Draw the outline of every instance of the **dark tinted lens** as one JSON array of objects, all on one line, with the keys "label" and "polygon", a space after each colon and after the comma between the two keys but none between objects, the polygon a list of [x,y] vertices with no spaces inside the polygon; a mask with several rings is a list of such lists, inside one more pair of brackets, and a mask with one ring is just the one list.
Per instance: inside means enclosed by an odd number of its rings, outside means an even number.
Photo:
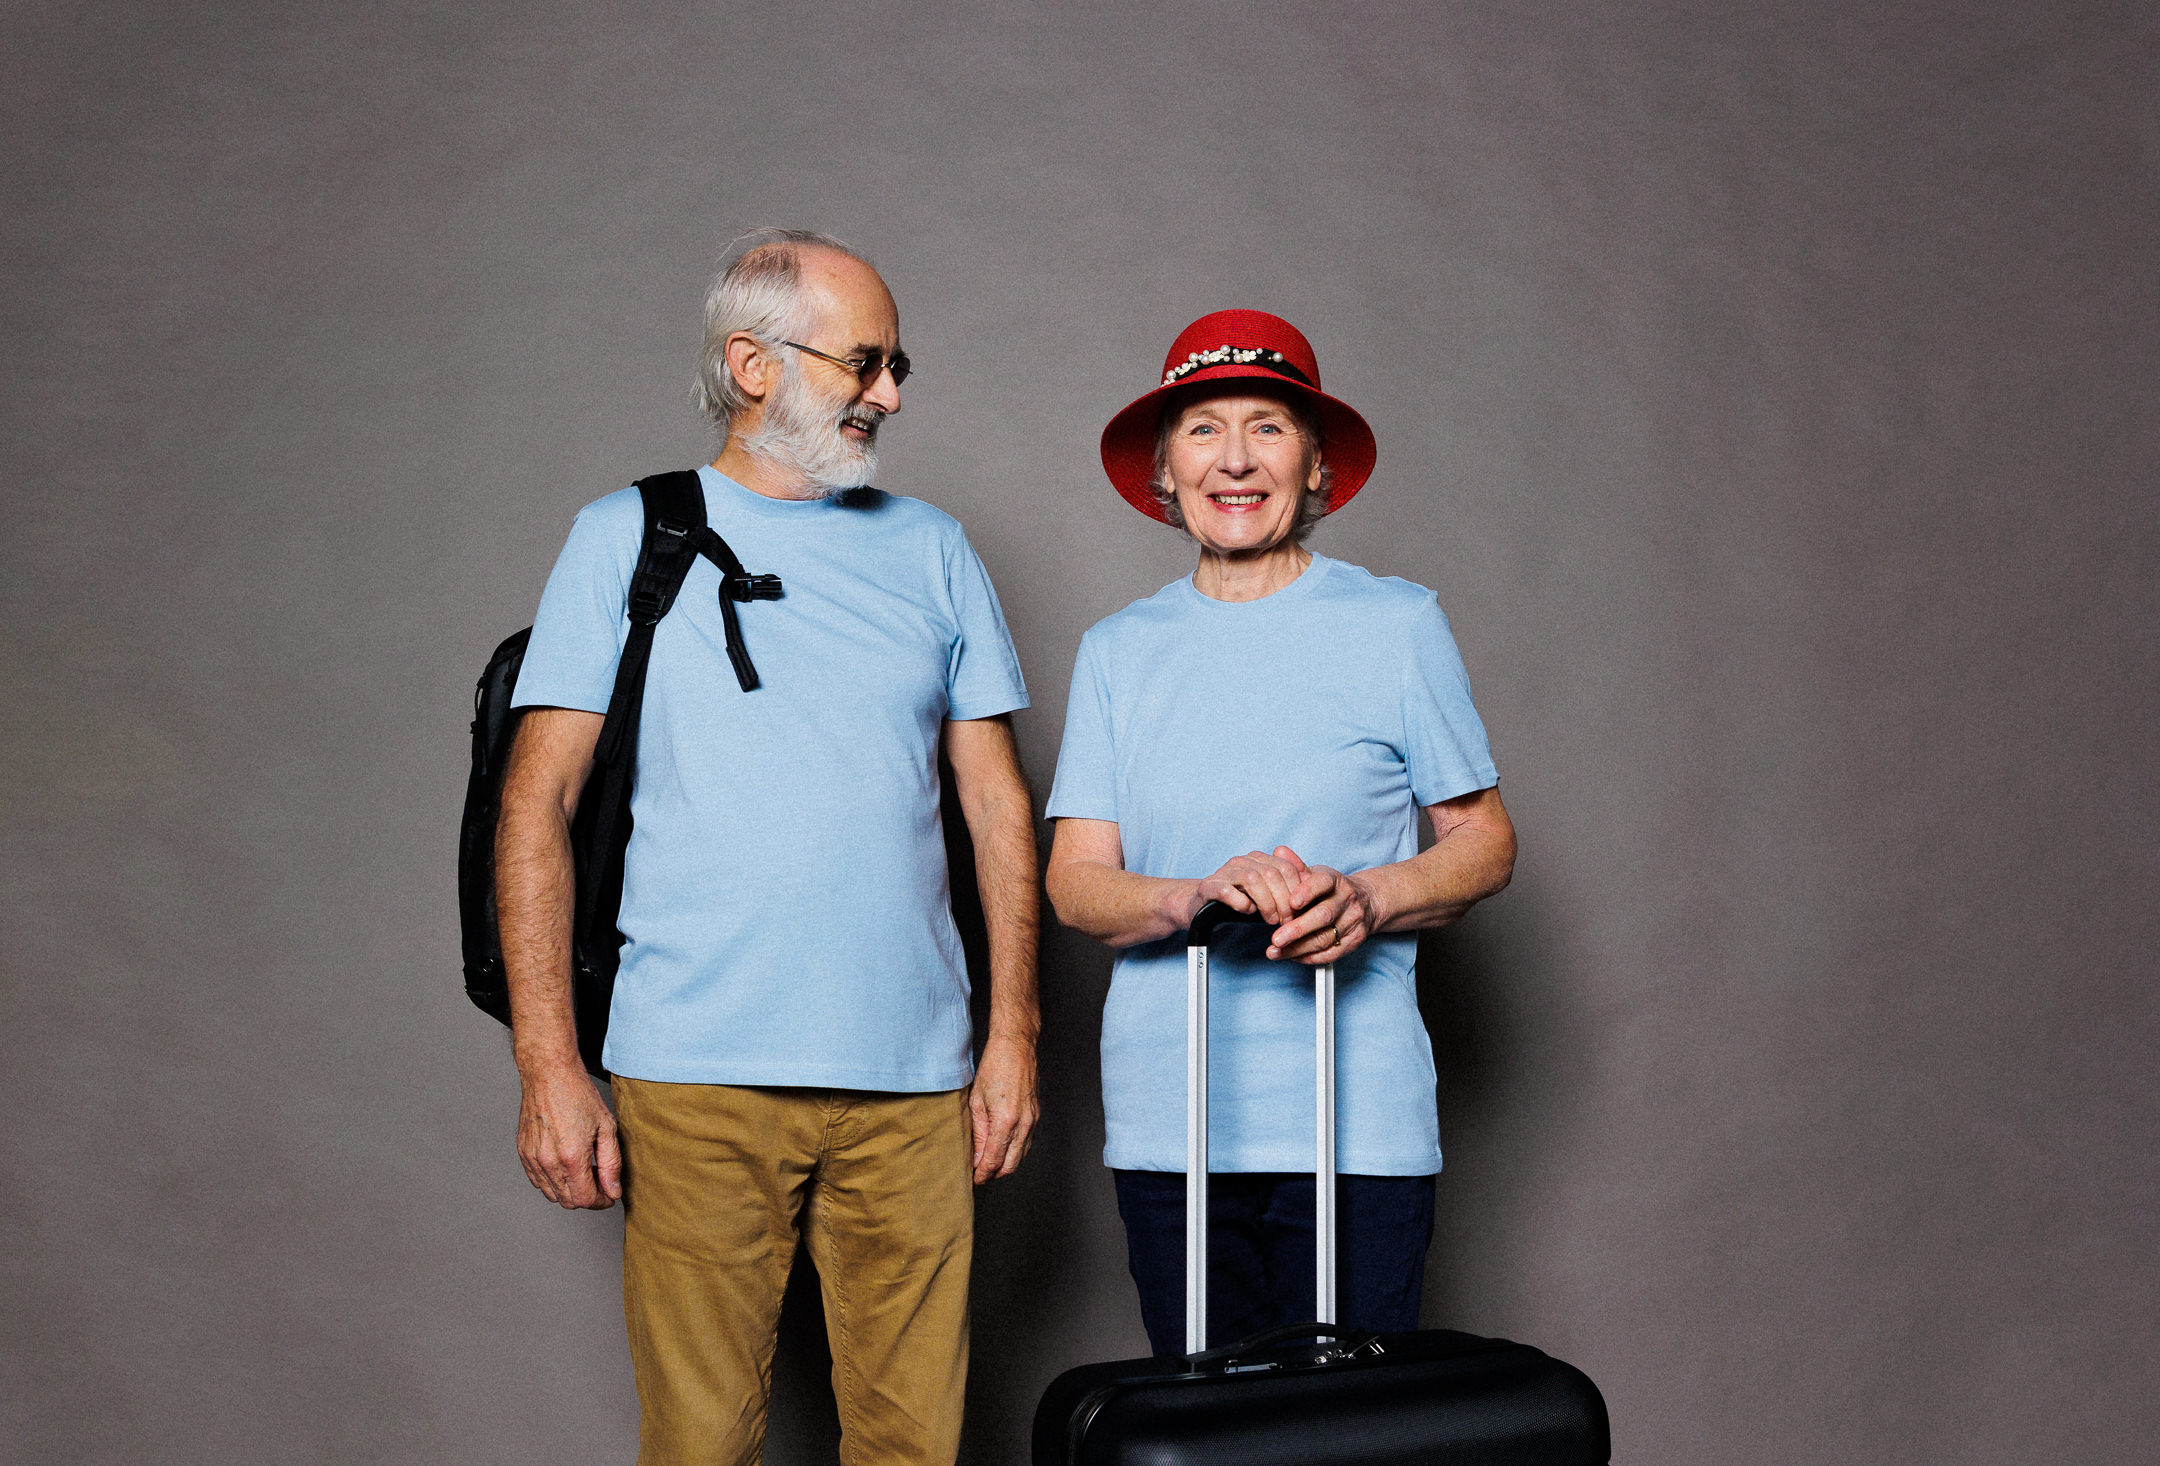
[{"label": "dark tinted lens", "polygon": [[[912,370],[910,359],[902,352],[897,354],[890,360],[889,364],[896,385],[904,384]],[[874,357],[872,364],[866,364],[866,374],[874,377],[876,369]]]}]

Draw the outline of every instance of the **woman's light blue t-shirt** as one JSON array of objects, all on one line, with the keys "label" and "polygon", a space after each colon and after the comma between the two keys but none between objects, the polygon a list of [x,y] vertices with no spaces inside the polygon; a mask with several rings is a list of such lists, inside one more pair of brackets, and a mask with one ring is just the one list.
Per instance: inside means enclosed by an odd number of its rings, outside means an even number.
[{"label": "woman's light blue t-shirt", "polygon": [[[1451,627],[1429,589],[1318,555],[1294,583],[1258,601],[1230,603],[1202,595],[1187,577],[1101,621],[1082,637],[1049,815],[1117,822],[1126,869],[1160,878],[1204,878],[1234,856],[1286,844],[1308,863],[1352,872],[1416,855],[1420,809],[1498,782]],[[1211,961],[1210,1170],[1305,1171],[1313,1166],[1313,999],[1310,967],[1264,960],[1264,928],[1231,928]],[[1424,1175],[1440,1169],[1433,1057],[1415,999],[1415,934],[1372,938],[1338,965],[1338,1167],[1349,1174]],[[1108,1166],[1183,1171],[1186,967],[1182,935],[1121,952],[1103,1017],[1102,1059]]]},{"label": "woman's light blue t-shirt", "polygon": [[[781,501],[753,493],[709,467],[700,470],[710,522],[751,572],[779,575],[783,598],[738,606],[742,633],[762,686],[744,694],[726,658],[716,567],[698,559],[654,639],[642,709],[620,925],[625,938],[603,1059],[611,1071],[656,1081],[928,1091],[958,1088],[972,1077],[967,975],[950,908],[940,813],[939,741],[944,721],[986,718],[1028,705],[1019,667],[988,575],[955,520],[924,502],[865,490],[841,500]],[[605,712],[628,627],[625,603],[643,532],[642,500],[634,487],[600,499],[580,511],[542,599],[513,702]]]}]

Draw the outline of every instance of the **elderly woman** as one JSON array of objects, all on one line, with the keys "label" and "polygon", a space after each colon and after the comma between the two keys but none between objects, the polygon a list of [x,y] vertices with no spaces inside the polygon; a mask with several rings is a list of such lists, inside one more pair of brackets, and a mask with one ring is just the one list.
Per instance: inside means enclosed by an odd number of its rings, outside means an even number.
[{"label": "elderly woman", "polygon": [[[1184,531],[1199,547],[1195,573],[1097,623],[1081,641],[1049,815],[1058,820],[1047,886],[1060,919],[1120,950],[1104,1015],[1102,1057],[1107,1146],[1144,1323],[1158,1355],[1184,1349],[1184,932],[1201,904],[1218,899],[1267,923],[1232,929],[1213,957],[1209,1342],[1310,1318],[1313,1283],[1311,980],[1301,965],[1337,965],[1339,1309],[1343,1324],[1377,1331],[1415,1328],[1439,1166],[1435,1068],[1415,999],[1415,930],[1446,924],[1508,882],[1516,845],[1450,626],[1429,589],[1308,551],[1308,531],[1358,493],[1376,462],[1372,432],[1355,410],[1323,393],[1312,348],[1290,323],[1258,311],[1224,311],[1196,320],[1175,341],[1158,386],[1115,416],[1101,439],[1112,485],[1140,512]],[[1419,854],[1418,808],[1424,808],[1435,839]]]}]

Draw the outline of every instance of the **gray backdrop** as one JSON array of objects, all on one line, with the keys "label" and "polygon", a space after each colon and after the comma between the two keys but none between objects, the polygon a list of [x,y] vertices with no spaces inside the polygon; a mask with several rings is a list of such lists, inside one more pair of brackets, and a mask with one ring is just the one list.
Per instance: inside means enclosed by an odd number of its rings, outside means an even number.
[{"label": "gray backdrop", "polygon": [[[1318,546],[1435,587],[1454,619],[1524,840],[1515,886],[1424,953],[1447,1148],[1427,1319],[1540,1343],[1601,1382],[1625,1462],[2145,1461],[2160,1427],[2154,888],[2160,36],[2148,5],[1279,5],[35,5],[4,8],[6,637],[4,1419],[25,1461],[624,1461],[636,1426],[617,1295],[618,1215],[564,1215],[536,1199],[512,1157],[515,1081],[500,1032],[461,997],[451,869],[472,680],[496,639],[526,622],[576,505],[709,449],[687,402],[700,285],[731,234],[767,222],[833,230],[883,262],[918,362],[881,482],[957,513],[998,580],[1037,703],[1017,724],[1038,797],[1052,771],[1071,656],[1087,624],[1188,569],[1186,550],[1107,489],[1094,440],[1190,317],[1233,304],[1286,313],[1379,433],[1380,472]],[[1100,1145],[1094,1046],[1108,955],[1063,933],[1046,944],[1046,1128],[1023,1175],[984,1192],[969,1462],[1014,1462],[1039,1388],[1062,1367],[1142,1347]],[[780,1368],[773,1462],[832,1459],[815,1318],[796,1308]]]}]

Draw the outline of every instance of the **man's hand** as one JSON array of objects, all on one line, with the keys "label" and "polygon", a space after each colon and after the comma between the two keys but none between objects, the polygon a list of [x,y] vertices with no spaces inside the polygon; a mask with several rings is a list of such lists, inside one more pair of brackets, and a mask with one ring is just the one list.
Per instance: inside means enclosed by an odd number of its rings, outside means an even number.
[{"label": "man's hand", "polygon": [[976,1184],[1014,1173],[1026,1153],[1039,1115],[1035,1046],[1024,1039],[992,1035],[985,1044],[968,1100],[971,1124],[973,1177]]},{"label": "man's hand", "polygon": [[523,1089],[518,1130],[518,1153],[529,1180],[544,1196],[567,1209],[607,1209],[622,1195],[622,1164],[615,1120],[589,1076],[573,1063],[522,1073]]}]

